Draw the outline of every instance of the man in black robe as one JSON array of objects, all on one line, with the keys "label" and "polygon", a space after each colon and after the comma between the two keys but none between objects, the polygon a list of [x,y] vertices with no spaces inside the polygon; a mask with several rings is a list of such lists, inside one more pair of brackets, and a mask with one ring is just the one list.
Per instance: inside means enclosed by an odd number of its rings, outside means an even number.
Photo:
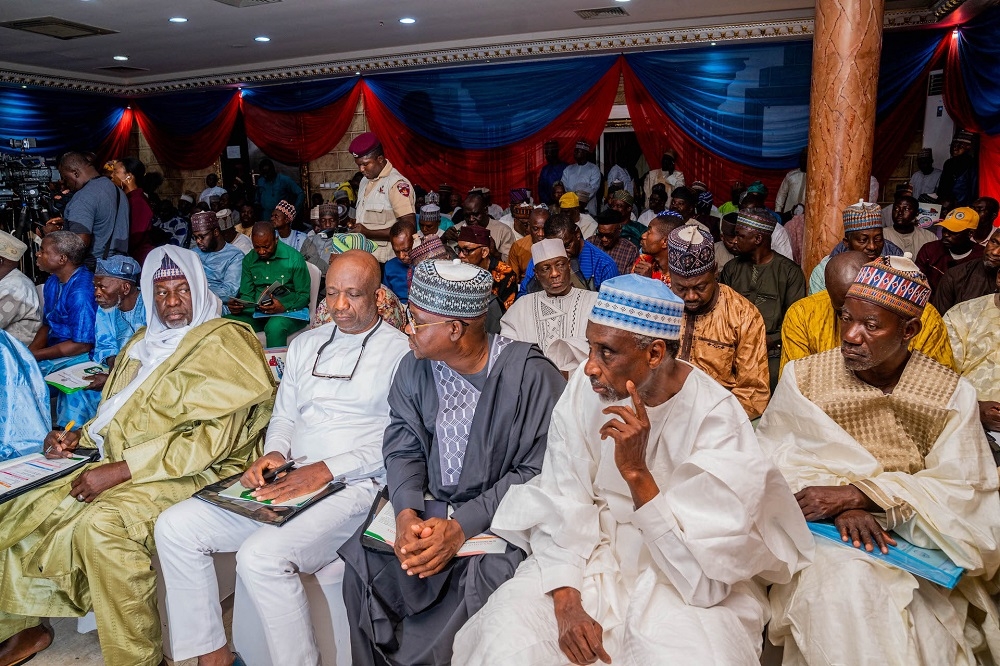
[{"label": "man in black robe", "polygon": [[[409,301],[411,322],[405,327],[413,352],[402,360],[389,393],[390,419],[383,444],[389,498],[397,516],[394,554],[365,549],[361,542],[363,527],[338,551],[346,564],[343,588],[350,626],[354,665],[408,664],[449,664],[455,634],[501,584],[510,578],[526,554],[509,544],[504,553],[455,557],[463,542],[489,529],[494,512],[510,486],[528,481],[541,470],[551,413],[566,383],[559,372],[536,346],[486,334],[485,320],[492,287],[492,275],[475,265],[428,260],[414,268]],[[425,494],[449,506],[449,518],[425,516]]]}]

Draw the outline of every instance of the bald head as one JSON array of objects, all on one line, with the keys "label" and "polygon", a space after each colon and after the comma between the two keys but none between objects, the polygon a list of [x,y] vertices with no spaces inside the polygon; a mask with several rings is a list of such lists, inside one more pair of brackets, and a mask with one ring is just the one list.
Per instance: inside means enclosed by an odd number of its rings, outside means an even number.
[{"label": "bald head", "polygon": [[832,257],[825,267],[825,284],[835,311],[839,312],[843,307],[847,292],[849,288],[868,259],[864,253],[856,251],[848,251]]},{"label": "bald head", "polygon": [[371,253],[361,250],[350,250],[342,254],[332,256],[326,279],[326,300],[331,317],[339,329],[345,333],[357,334],[368,330],[378,322],[377,292],[381,285],[381,273],[379,263]]}]

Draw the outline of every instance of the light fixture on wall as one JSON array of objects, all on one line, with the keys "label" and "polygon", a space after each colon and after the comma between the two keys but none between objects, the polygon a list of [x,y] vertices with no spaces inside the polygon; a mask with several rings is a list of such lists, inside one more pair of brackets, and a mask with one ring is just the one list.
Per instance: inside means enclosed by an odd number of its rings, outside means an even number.
[{"label": "light fixture on wall", "polygon": [[128,61],[129,57],[125,55],[115,55],[114,57],[113,55],[113,59],[117,61]]},{"label": "light fixture on wall", "polygon": [[404,24],[414,24],[417,20],[411,17],[404,17],[399,19],[399,23]]},{"label": "light fixture on wall", "polygon": [[171,17],[170,19],[169,17],[169,22],[174,23],[185,23],[189,20],[188,19],[184,17]]},{"label": "light fixture on wall", "polygon": [[269,37],[265,36],[258,36],[254,38],[254,41],[262,43],[266,43],[271,41]]}]

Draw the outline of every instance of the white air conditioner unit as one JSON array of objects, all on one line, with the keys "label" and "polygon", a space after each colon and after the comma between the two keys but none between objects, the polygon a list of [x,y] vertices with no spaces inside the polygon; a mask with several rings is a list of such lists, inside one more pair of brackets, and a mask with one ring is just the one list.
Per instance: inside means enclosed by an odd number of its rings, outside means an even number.
[{"label": "white air conditioner unit", "polygon": [[954,123],[946,111],[942,95],[944,75],[943,70],[936,70],[929,73],[923,132],[923,148],[932,148],[935,168],[941,168],[943,164],[950,156],[950,144],[955,130]]}]

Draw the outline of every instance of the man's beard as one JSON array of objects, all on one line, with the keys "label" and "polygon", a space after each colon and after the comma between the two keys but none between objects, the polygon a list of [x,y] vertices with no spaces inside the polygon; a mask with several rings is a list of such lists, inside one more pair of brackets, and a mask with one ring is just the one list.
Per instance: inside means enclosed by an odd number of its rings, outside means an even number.
[{"label": "man's beard", "polygon": [[165,326],[170,329],[179,329],[188,326],[191,322],[191,318],[186,318],[183,320],[175,321],[164,321]]},{"label": "man's beard", "polygon": [[625,396],[621,394],[611,386],[593,379],[589,380],[593,388],[605,389],[606,393],[598,394],[602,402],[609,403],[617,402],[623,399]]},{"label": "man's beard", "polygon": [[843,356],[845,366],[849,371],[856,372],[869,370],[876,365],[870,355],[866,354],[862,354],[859,356]]}]

